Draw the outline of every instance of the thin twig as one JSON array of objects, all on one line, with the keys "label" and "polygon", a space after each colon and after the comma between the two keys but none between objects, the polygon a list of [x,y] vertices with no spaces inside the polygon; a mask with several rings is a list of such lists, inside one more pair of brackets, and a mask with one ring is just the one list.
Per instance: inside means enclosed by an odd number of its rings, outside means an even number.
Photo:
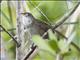
[{"label": "thin twig", "polygon": [[77,46],[79,45],[77,45],[73,42],[71,42],[71,45],[75,47],[77,50],[78,51],[80,52],[80,47]]},{"label": "thin twig", "polygon": [[62,55],[58,53],[56,56],[56,60],[63,60],[63,56]]},{"label": "thin twig", "polygon": [[79,24],[80,22],[66,22],[62,25],[70,25],[75,24]]},{"label": "thin twig", "polygon": [[[67,25],[78,24],[80,22],[66,22],[62,25]],[[15,28],[10,28],[12,29],[7,29],[7,31],[12,31],[17,29]],[[4,32],[4,30],[0,30],[0,32]]]},{"label": "thin twig", "polygon": [[[12,31],[17,29],[15,28],[10,28],[12,29],[7,29],[7,31]],[[0,32],[4,32],[4,30],[0,30]]]},{"label": "thin twig", "polygon": [[73,45],[80,53],[80,49],[75,43],[71,42],[72,47]]},{"label": "thin twig", "polygon": [[10,36],[17,45],[17,47],[20,47],[21,44],[17,42],[15,38],[5,29],[1,24],[0,27]]},{"label": "thin twig", "polygon": [[[72,44],[79,52],[80,50],[80,48],[73,42],[71,42],[71,46]],[[57,33],[67,40],[68,40],[68,38],[59,32],[60,31],[55,30]]]},{"label": "thin twig", "polygon": [[79,1],[77,4],[69,14],[65,16],[63,16],[63,18],[60,19],[62,20],[53,26],[53,30],[60,26],[61,25],[73,14],[76,10],[80,3]]},{"label": "thin twig", "polygon": [[60,32],[56,30],[54,30],[54,31],[67,40],[68,38],[65,36]]},{"label": "thin twig", "polygon": [[36,44],[32,49],[26,56],[23,60],[27,60],[35,50],[37,48]]}]

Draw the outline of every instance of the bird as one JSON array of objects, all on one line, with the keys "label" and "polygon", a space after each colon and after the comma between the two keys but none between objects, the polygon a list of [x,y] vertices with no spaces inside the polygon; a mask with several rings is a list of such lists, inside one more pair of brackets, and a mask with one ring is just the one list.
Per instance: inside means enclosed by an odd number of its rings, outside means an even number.
[{"label": "bird", "polygon": [[[37,34],[41,36],[48,30],[51,26],[46,23],[43,22],[35,18],[31,13],[27,12],[23,13],[20,14],[24,15],[25,18],[23,22],[24,26],[25,26],[24,29],[29,28],[30,28],[30,32],[32,36],[33,35]],[[48,36],[47,35],[43,38],[47,38]]]},{"label": "bird", "polygon": [[[62,32],[62,28],[60,27],[61,28],[58,27],[60,23],[54,26],[57,26],[57,28],[52,26],[52,25],[45,23],[37,19],[29,12],[23,12],[25,13],[21,13],[24,17],[23,21],[24,27],[24,29],[30,29],[30,33],[32,36],[38,34],[39,35],[44,37],[42,38],[46,39],[50,38],[48,37],[48,33],[47,33],[43,36],[43,34],[49,30],[47,29],[51,29],[55,35],[58,40],[61,38],[59,37],[62,37],[66,39],[67,39],[61,32],[60,34],[60,29]],[[55,28],[55,29],[54,30],[54,28]]]}]

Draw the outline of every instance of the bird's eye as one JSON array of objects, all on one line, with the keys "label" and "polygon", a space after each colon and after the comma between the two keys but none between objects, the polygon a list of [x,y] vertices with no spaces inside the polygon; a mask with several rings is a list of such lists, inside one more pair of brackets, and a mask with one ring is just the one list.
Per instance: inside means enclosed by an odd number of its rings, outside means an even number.
[{"label": "bird's eye", "polygon": [[26,17],[30,15],[28,14],[26,14]]}]

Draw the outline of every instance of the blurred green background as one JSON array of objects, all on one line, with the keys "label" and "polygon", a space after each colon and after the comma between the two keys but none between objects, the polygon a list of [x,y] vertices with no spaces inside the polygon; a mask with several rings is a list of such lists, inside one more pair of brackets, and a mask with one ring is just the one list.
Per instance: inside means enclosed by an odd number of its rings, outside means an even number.
[{"label": "blurred green background", "polygon": [[[61,18],[65,13],[69,11],[67,3],[67,1],[31,1],[32,3],[31,5],[29,1],[24,1],[26,2],[26,6],[23,8],[27,10],[24,11],[26,11],[30,10],[31,12],[34,16],[36,18],[47,23],[49,23],[53,24]],[[1,15],[1,24],[4,28],[8,30],[9,29],[13,29],[9,31],[13,36],[16,36],[16,18],[17,20],[16,13],[16,1],[2,1],[1,4],[1,13],[0,11]],[[2,40],[3,44],[2,44],[4,47],[5,53],[6,51],[6,56],[8,56],[9,60],[15,60],[16,50],[16,44],[11,40],[11,36],[10,38],[8,34],[6,34],[3,30],[2,33]],[[73,47],[72,46],[72,51],[70,52],[71,54],[67,56],[65,56],[64,60],[73,60],[75,57],[75,60],[80,60],[80,52],[76,51],[77,50]],[[75,43],[76,43],[79,48],[80,46],[80,23],[76,24],[74,29],[76,32],[76,34],[73,40],[74,42]],[[55,56],[50,55],[48,52],[41,51],[40,54],[45,58],[47,58],[43,60],[55,60]],[[42,60],[40,59],[41,57],[37,55],[34,60]],[[73,6],[76,6],[74,5],[78,2],[73,1],[72,4],[73,2]],[[80,22],[80,16],[78,19],[78,22]],[[39,12],[40,10],[42,13],[42,14]],[[42,15],[43,14],[45,15]]]}]

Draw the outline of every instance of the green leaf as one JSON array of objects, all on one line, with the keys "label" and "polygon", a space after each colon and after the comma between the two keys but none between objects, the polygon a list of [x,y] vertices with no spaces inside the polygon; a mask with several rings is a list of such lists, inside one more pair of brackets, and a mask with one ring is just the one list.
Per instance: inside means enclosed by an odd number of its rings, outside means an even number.
[{"label": "green leaf", "polygon": [[66,44],[66,41],[62,40],[61,39],[58,43],[59,49],[61,50],[60,53],[62,54],[67,53],[69,49],[69,45]]},{"label": "green leaf", "polygon": [[73,53],[70,51],[65,53],[64,52],[63,56],[69,56]]},{"label": "green leaf", "polygon": [[56,36],[54,35],[52,30],[50,28],[48,31],[49,39],[49,41],[48,42],[51,48],[56,51],[59,51],[58,43],[56,42],[58,42]]},{"label": "green leaf", "polygon": [[40,50],[39,52],[39,56],[42,58],[39,60],[55,60],[55,56],[50,53],[49,52],[44,50]]},{"label": "green leaf", "polygon": [[33,57],[33,60],[41,60],[39,55],[37,55]]},{"label": "green leaf", "polygon": [[48,42],[51,48],[56,52],[58,52],[59,51],[58,42],[57,42],[53,40],[49,40]]},{"label": "green leaf", "polygon": [[51,52],[53,54],[55,54],[54,50],[52,49],[46,41],[43,40],[45,39],[41,39],[43,38],[38,35],[34,35],[32,38],[33,42],[39,47],[39,49],[45,50]]}]

